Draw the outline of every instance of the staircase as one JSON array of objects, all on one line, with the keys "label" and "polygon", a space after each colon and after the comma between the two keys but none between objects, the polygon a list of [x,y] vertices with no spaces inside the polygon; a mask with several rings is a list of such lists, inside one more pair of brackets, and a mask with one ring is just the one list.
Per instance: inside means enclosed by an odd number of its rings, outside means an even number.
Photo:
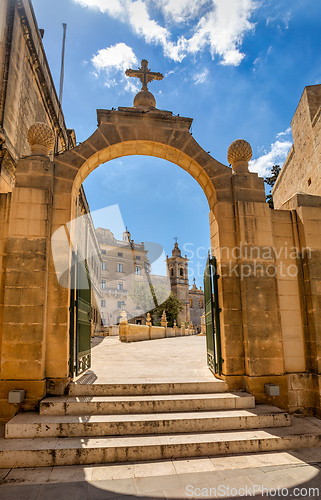
[{"label": "staircase", "polygon": [[70,384],[69,396],[45,398],[40,404],[39,413],[19,413],[5,425],[5,438],[0,441],[0,467],[4,468],[105,463],[165,459],[277,450],[308,446],[319,444],[321,429],[303,434],[292,430],[289,415],[276,407],[263,405],[255,406],[254,397],[246,393],[229,393],[224,382],[216,380],[212,382],[184,383],[116,384]]}]

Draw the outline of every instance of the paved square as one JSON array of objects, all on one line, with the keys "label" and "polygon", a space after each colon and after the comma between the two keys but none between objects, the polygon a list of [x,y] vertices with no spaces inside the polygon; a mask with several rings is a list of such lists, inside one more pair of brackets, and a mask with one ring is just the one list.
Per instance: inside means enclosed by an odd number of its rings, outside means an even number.
[{"label": "paved square", "polygon": [[77,382],[83,384],[102,383],[169,382],[190,382],[213,381],[214,377],[208,368],[206,362],[206,336],[194,336],[178,337],[128,343],[121,343],[117,337],[107,337],[103,338],[95,337],[92,342],[92,368],[86,373],[78,378]]}]

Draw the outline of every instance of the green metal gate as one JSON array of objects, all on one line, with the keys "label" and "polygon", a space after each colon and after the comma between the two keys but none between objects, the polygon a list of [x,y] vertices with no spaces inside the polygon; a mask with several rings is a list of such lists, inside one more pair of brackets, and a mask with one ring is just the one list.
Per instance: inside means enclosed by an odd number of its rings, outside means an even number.
[{"label": "green metal gate", "polygon": [[223,360],[221,354],[220,318],[219,316],[221,311],[219,307],[218,284],[219,275],[217,273],[217,264],[216,257],[213,257],[209,254],[206,265],[204,276],[204,287],[205,309],[206,336],[207,352],[207,363],[211,371],[215,374],[221,375],[222,371],[222,366]]},{"label": "green metal gate", "polygon": [[79,375],[91,367],[91,282],[89,273],[86,265],[78,252],[77,256],[73,254],[72,259],[71,282],[72,280],[71,293],[70,322],[70,372],[71,376]]}]

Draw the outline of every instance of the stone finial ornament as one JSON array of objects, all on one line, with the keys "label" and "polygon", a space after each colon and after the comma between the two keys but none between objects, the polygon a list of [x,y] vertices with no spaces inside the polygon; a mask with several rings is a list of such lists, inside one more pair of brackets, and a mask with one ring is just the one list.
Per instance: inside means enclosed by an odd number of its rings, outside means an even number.
[{"label": "stone finial ornament", "polygon": [[134,99],[134,107],[149,108],[155,108],[156,106],[156,100],[152,93],[147,90],[141,90],[141,91],[137,93]]},{"label": "stone finial ornament", "polygon": [[127,314],[125,310],[124,309],[121,313],[120,324],[128,324]]},{"label": "stone finial ornament", "polygon": [[240,139],[235,141],[229,146],[227,156],[228,161],[232,166],[234,172],[248,172],[248,163],[252,157],[252,150],[250,144],[244,140]]},{"label": "stone finial ornament", "polygon": [[149,312],[147,314],[146,321],[146,325],[148,326],[152,326],[151,316]]},{"label": "stone finial ornament", "polygon": [[167,328],[167,318],[165,310],[164,309],[161,319],[161,326]]},{"label": "stone finial ornament", "polygon": [[53,149],[55,142],[55,137],[54,133],[50,127],[46,123],[40,122],[35,122],[29,129],[27,138],[33,155],[48,156],[49,152]]}]

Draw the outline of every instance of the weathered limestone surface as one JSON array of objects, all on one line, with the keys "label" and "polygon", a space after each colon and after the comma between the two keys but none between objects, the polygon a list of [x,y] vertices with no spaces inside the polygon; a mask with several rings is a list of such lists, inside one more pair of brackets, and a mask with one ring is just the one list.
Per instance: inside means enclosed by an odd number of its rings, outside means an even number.
[{"label": "weathered limestone surface", "polygon": [[[291,316],[284,302],[280,307],[278,292],[278,276],[268,274],[269,267],[275,268],[276,260],[273,251],[277,237],[281,246],[286,242],[286,236],[274,234],[272,212],[265,203],[263,180],[247,171],[247,163],[234,148],[233,170],[219,163],[201,149],[190,134],[191,120],[166,114],[141,113],[134,110],[106,111],[98,110],[98,130],[84,143],[56,157],[54,164],[44,157],[30,157],[18,162],[16,196],[24,189],[36,189],[42,196],[41,202],[31,199],[27,213],[36,213],[37,229],[23,222],[24,208],[18,202],[11,214],[9,233],[18,239],[24,237],[43,242],[42,267],[39,271],[44,273],[39,294],[44,300],[33,309],[39,316],[35,323],[40,325],[39,338],[30,342],[30,351],[22,351],[18,344],[13,350],[19,358],[19,366],[11,359],[3,364],[3,378],[12,378],[15,365],[22,372],[21,359],[28,367],[36,356],[39,361],[30,377],[47,383],[47,388],[52,392],[61,393],[68,382],[69,343],[69,299],[67,289],[59,286],[48,244],[55,230],[75,217],[75,200],[82,182],[98,164],[124,155],[143,154],[165,158],[184,168],[198,181],[207,197],[210,209],[210,226],[213,250],[216,254],[221,274],[219,282],[223,368],[223,377],[233,389],[248,388],[265,401],[264,384],[273,381],[281,386],[281,396],[274,399],[282,408],[288,405],[287,373],[305,371],[303,355],[296,358],[302,363],[294,368],[291,359],[294,352],[286,351],[282,326],[282,315],[284,327]],[[121,321],[119,338],[129,340],[165,337],[165,327],[130,325]],[[12,307],[18,308],[20,297],[14,296],[12,306],[6,303],[7,311],[3,323],[13,329],[23,320],[9,315]],[[19,290],[26,288],[27,278],[27,274],[18,276]],[[9,277],[15,271],[9,252],[7,268]],[[13,346],[8,334],[3,339],[3,350]],[[271,249],[268,258],[261,255],[264,248]],[[5,297],[13,294],[7,281]],[[297,333],[297,342],[303,344],[302,333]],[[180,335],[186,335],[188,331],[183,327]]]},{"label": "weathered limestone surface", "polygon": [[[261,402],[272,402],[264,392],[265,383],[274,383],[280,386],[280,394],[272,401],[279,406],[293,410],[320,409],[319,385],[321,330],[320,305],[321,203],[317,196],[296,195],[279,210],[271,211],[265,202],[264,181],[248,171],[248,161],[251,156],[251,147],[244,141],[235,141],[228,150],[232,169],[218,162],[202,149],[189,132],[192,120],[154,109],[147,113],[135,108],[121,108],[117,111],[98,110],[98,128],[88,140],[76,147],[56,156],[53,162],[38,153],[18,161],[16,186],[13,193],[10,213],[4,208],[2,221],[8,220],[8,251],[3,250],[6,263],[3,302],[3,327],[1,343],[1,378],[6,381],[3,400],[14,380],[27,390],[27,400],[21,407],[32,408],[46,391],[62,394],[69,381],[69,290],[58,283],[50,248],[50,240],[53,232],[76,217],[76,201],[82,182],[100,164],[122,156],[142,154],[166,159],[178,165],[194,177],[203,189],[209,204],[212,251],[217,257],[220,276],[218,284],[223,366],[222,377],[232,389],[247,389]],[[128,340],[166,337],[165,318],[161,327],[130,325],[124,320],[120,325],[120,338]],[[317,104],[318,91],[314,100],[309,100],[310,119]],[[189,332],[183,324],[180,334],[185,336]],[[298,250],[295,256],[287,252],[290,247]]]},{"label": "weathered limestone surface", "polygon": [[30,147],[27,141],[27,133],[30,126],[37,121],[48,123],[56,132],[58,139],[58,146],[59,150],[66,148],[70,139],[55,89],[31,3],[27,0],[2,0],[0,8],[0,141],[3,145],[0,154],[0,191],[5,193],[13,190],[15,175],[15,164],[20,157],[30,154]]},{"label": "weathered limestone surface", "polygon": [[272,191],[275,208],[280,208],[289,199],[299,192],[321,196],[321,85],[313,85],[305,88],[291,123],[293,139],[293,146],[282,168],[282,170]]},{"label": "weathered limestone surface", "polygon": [[133,342],[147,340],[152,340],[159,339],[167,337],[173,337],[193,335],[195,334],[195,330],[187,328],[183,330],[178,328],[173,328],[154,326],[143,325],[124,323],[121,322],[119,326],[119,339],[123,342]]}]

